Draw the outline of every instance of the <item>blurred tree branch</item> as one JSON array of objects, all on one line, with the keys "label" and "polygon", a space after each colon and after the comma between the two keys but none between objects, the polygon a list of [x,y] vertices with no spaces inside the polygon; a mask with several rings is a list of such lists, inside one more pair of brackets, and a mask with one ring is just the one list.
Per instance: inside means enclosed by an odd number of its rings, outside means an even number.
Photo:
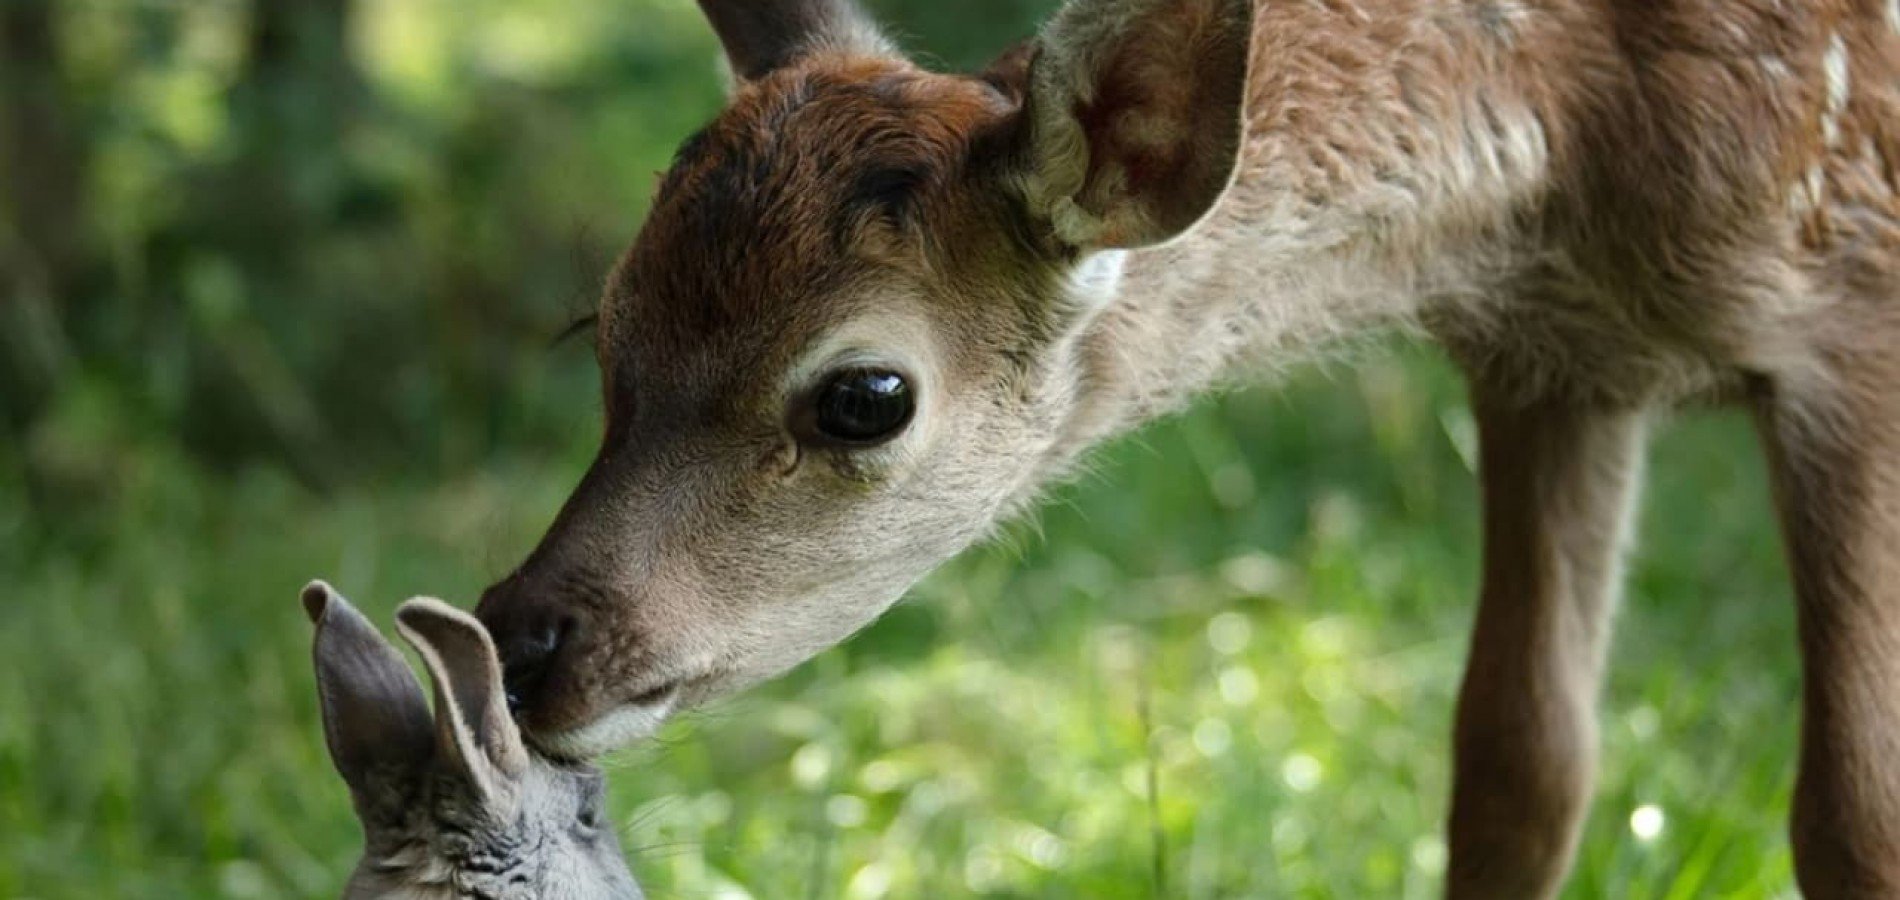
[{"label": "blurred tree branch", "polygon": [[[258,298],[291,297],[310,275],[299,270],[306,256],[285,250],[321,241],[340,197],[349,191],[350,175],[342,149],[365,91],[348,47],[351,0],[256,0],[252,3],[245,66],[227,96],[227,113],[239,142],[236,153],[197,172],[204,198],[185,227],[190,257],[184,283],[227,285],[222,295],[240,309]],[[270,445],[307,481],[329,481],[329,437],[315,402],[269,329],[260,326],[255,314],[199,318],[198,323],[216,354],[198,373],[198,393],[210,400],[190,424],[210,445],[242,452],[258,440],[245,432],[260,424]]]}]

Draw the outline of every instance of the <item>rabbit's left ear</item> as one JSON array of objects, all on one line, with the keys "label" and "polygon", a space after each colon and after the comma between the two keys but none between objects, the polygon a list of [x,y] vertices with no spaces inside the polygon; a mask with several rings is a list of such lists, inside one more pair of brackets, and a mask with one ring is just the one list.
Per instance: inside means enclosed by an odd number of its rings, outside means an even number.
[{"label": "rabbit's left ear", "polygon": [[414,676],[397,651],[360,612],[325,582],[313,581],[300,592],[303,605],[315,628],[313,654],[324,732],[333,763],[351,790],[358,814],[366,823],[398,810],[433,754],[429,708]]},{"label": "rabbit's left ear", "polygon": [[464,777],[489,810],[504,817],[512,815],[520,781],[528,767],[528,754],[519,731],[507,710],[498,653],[487,631],[474,617],[435,598],[414,598],[397,610],[398,631],[420,654],[436,691],[436,746],[442,761]]}]

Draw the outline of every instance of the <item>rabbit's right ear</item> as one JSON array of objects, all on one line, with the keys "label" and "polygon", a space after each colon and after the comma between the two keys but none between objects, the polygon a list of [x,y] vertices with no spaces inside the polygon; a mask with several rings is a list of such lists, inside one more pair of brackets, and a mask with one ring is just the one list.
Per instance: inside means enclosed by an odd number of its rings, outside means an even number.
[{"label": "rabbit's right ear", "polygon": [[505,703],[503,677],[498,655],[490,635],[475,617],[434,598],[418,597],[405,602],[397,611],[398,632],[414,647],[429,673],[436,692],[437,759],[464,777],[491,814],[512,818],[519,782],[529,763],[528,751]]},{"label": "rabbit's right ear", "polygon": [[418,683],[398,651],[350,603],[323,581],[312,581],[300,596],[315,629],[313,654],[324,730],[332,761],[352,791],[360,817],[377,814],[390,804],[399,804],[432,754],[432,723],[427,702]]}]

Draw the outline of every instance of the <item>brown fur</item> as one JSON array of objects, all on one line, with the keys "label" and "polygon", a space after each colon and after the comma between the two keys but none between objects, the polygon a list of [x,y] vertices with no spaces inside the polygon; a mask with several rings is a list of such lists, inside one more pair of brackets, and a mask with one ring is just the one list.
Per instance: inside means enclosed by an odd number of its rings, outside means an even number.
[{"label": "brown fur", "polygon": [[[1483,596],[1458,718],[1450,894],[1515,899],[1556,893],[1592,788],[1596,696],[1647,419],[1684,399],[1749,399],[1769,448],[1795,572],[1807,688],[1794,834],[1801,887],[1816,898],[1900,897],[1900,501],[1900,204],[1895,193],[1900,132],[1900,12],[1872,0],[1326,0],[1072,0],[1038,40],[978,77],[927,73],[890,54],[841,0],[789,0],[783,16],[711,11],[744,81],[719,119],[686,145],[601,305],[609,432],[599,458],[533,558],[482,601],[483,616],[499,636],[563,615],[577,624],[524,720],[549,747],[585,754],[637,737],[670,711],[766,677],[843,637],[1074,464],[1089,446],[1168,411],[1207,387],[1370,330],[1422,326],[1469,372],[1481,434],[1487,542]],[[886,447],[845,450],[808,441],[801,407],[831,366],[864,356],[914,377],[922,401],[913,424]],[[775,35],[764,23],[790,21],[837,32]]]}]

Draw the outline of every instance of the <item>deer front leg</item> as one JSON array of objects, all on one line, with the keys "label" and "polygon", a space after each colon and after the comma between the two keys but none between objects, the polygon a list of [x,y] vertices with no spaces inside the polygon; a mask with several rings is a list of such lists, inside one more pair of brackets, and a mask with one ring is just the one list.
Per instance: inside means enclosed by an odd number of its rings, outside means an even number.
[{"label": "deer front leg", "polygon": [[1841,338],[1847,348],[1830,355],[1825,372],[1765,384],[1757,403],[1757,420],[1767,444],[1794,582],[1803,669],[1803,705],[1800,758],[1791,827],[1798,885],[1810,900],[1900,898],[1900,363],[1893,337],[1900,329],[1888,329],[1884,339]]},{"label": "deer front leg", "polygon": [[1555,895],[1568,869],[1593,784],[1597,748],[1595,708],[1620,573],[1620,560],[1641,469],[1644,417],[1640,410],[1597,410],[1557,404],[1522,405],[1488,401],[1481,387],[1473,393],[1479,432],[1484,519],[1484,563],[1480,605],[1456,717],[1454,784],[1450,820],[1448,896],[1454,900],[1532,900]]}]

